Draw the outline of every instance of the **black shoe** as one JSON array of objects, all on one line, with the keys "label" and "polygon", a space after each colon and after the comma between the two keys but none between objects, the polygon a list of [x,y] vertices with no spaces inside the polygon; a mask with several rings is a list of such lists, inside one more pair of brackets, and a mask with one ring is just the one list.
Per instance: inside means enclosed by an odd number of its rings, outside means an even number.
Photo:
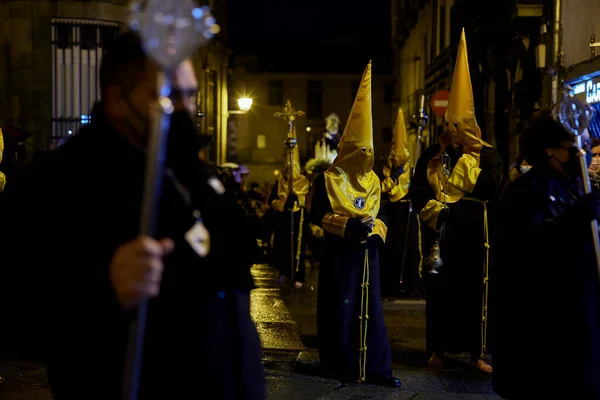
[{"label": "black shoe", "polygon": [[388,377],[376,377],[367,379],[365,383],[370,384],[388,387],[391,387],[396,388],[401,387],[401,382],[398,378],[391,376]]}]

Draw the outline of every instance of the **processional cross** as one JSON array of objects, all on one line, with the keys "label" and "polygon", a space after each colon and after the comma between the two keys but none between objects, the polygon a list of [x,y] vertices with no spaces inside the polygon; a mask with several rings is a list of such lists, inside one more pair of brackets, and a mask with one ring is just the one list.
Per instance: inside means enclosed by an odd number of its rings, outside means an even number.
[{"label": "processional cross", "polygon": [[[284,119],[288,124],[288,131],[286,140],[284,143],[287,150],[287,155],[289,162],[288,191],[288,195],[290,198],[293,194],[293,177],[294,155],[294,149],[297,145],[297,139],[294,130],[294,122],[299,116],[303,116],[305,113],[292,107],[291,101],[287,100],[282,111],[274,113],[274,117]],[[294,237],[294,210],[292,206],[290,209],[290,224],[291,230],[290,234],[291,244],[290,250],[291,256],[291,277],[293,280],[295,269],[295,257],[294,246],[295,242]]]},{"label": "processional cross", "polygon": [[297,118],[297,117],[305,115],[304,111],[298,110],[292,107],[291,101],[287,100],[283,108],[282,112],[278,112],[274,113],[275,117],[284,119],[288,123],[289,127],[288,136],[294,136],[293,131],[293,126],[294,122]]}]

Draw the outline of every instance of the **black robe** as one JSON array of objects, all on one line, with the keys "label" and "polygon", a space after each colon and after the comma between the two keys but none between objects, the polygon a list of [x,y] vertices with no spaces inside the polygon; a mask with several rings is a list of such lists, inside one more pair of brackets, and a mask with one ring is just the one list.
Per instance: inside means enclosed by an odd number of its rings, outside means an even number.
[{"label": "black robe", "polygon": [[[483,147],[480,156],[480,165],[481,171],[473,192],[464,196],[489,202],[486,208],[481,202],[469,200],[464,198],[455,203],[449,204],[450,214],[441,243],[441,257],[444,264],[436,276],[429,275],[428,271],[423,271],[426,289],[427,337],[427,352],[441,354],[445,351],[452,353],[470,352],[472,357],[480,357],[484,351],[483,331],[486,325],[483,321],[483,297],[485,293],[484,277],[486,260],[484,212],[487,208],[488,220],[488,242],[491,246],[493,230],[490,226],[494,220],[491,216],[493,203],[497,197],[503,172],[503,165],[499,154],[493,147]],[[418,161],[414,177],[411,181],[410,196],[413,202],[415,212],[420,213],[429,200],[436,198],[427,178],[427,168],[429,161],[440,151],[437,144],[426,149]],[[434,231],[422,222],[424,248],[429,249],[433,243]],[[428,257],[428,250],[422,256]]]},{"label": "black robe", "polygon": [[[305,251],[310,232],[309,229],[309,216],[305,209],[293,212],[294,220],[293,226],[294,232],[293,238],[294,242],[293,250],[294,264],[292,267],[290,250],[291,246],[291,222],[290,211],[286,210],[282,212],[273,209],[272,219],[274,236],[273,247],[273,261],[275,268],[279,271],[280,275],[284,276],[294,281],[303,283],[305,278]],[[273,187],[269,200],[269,205],[278,198],[278,181],[276,181]],[[300,228],[302,228],[302,237],[300,237]],[[300,252],[298,258],[298,246],[300,246]]]},{"label": "black robe", "polygon": [[570,182],[551,170],[534,166],[529,172],[509,185],[500,203],[498,223],[498,265],[490,289],[497,299],[493,382],[495,391],[505,399],[551,398],[580,399],[600,399],[600,290],[590,223],[591,217],[580,205],[576,206],[574,200],[577,191]]},{"label": "black robe", "polygon": [[420,222],[417,214],[412,209],[412,203],[408,195],[396,202],[392,202],[387,194],[382,194],[382,206],[385,211],[388,229],[385,246],[381,250],[381,291],[383,297],[403,297],[417,295],[423,291],[421,279],[419,275],[419,269],[422,259],[420,231]]},{"label": "black robe", "polygon": [[[56,400],[80,398],[83,392],[90,399],[120,399],[129,323],[134,316],[120,308],[109,279],[109,263],[118,246],[138,236],[145,158],[105,121],[101,114],[94,114],[92,124],[42,161],[24,168],[0,196],[0,209],[3,213],[0,243],[0,304],[7,304],[0,341],[0,354],[40,359],[47,363],[50,381]],[[204,395],[198,388],[208,384],[214,399],[265,399],[259,337],[250,316],[249,291],[251,287],[250,264],[246,258],[252,246],[240,208],[215,192],[209,182],[208,170],[198,159],[182,169],[172,165],[178,180],[189,189],[193,207],[201,211],[204,222],[211,235],[211,253],[201,260],[183,238],[195,222],[192,212],[169,178],[164,180],[157,225],[159,237],[171,237],[175,242],[175,250],[166,258],[160,294],[150,301],[139,399],[188,398],[190,393],[201,399]]]},{"label": "black robe", "polygon": [[[321,260],[322,253],[324,248],[324,239],[323,235],[318,236],[313,233],[313,228],[309,222],[309,238],[307,241],[307,257],[311,265],[319,264]],[[320,171],[313,173],[315,174],[311,180],[310,189],[306,197],[306,206],[309,213],[311,207],[312,199],[315,190],[314,183],[316,179],[319,175],[324,173],[325,171],[318,170]],[[314,226],[316,224],[311,224]]]},{"label": "black robe", "polygon": [[[361,302],[365,254],[365,248],[357,245],[351,245],[345,239],[325,232],[324,248],[319,269],[317,307],[317,330],[320,360],[325,374],[344,381],[355,382],[359,379],[360,330]],[[378,248],[369,248],[368,253],[369,274],[368,297],[368,312],[366,366],[366,380],[392,376],[391,363],[391,351],[384,318],[380,292]],[[332,209],[327,193],[324,173],[315,179],[315,190],[311,204],[310,219],[312,223],[321,227],[323,218],[327,213],[331,213]],[[385,214],[380,207],[378,218],[385,222]]]}]

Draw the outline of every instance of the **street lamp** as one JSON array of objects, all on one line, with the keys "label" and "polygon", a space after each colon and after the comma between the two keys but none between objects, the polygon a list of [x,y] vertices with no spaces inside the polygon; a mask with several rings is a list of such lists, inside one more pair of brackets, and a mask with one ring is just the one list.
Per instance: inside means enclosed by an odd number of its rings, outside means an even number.
[{"label": "street lamp", "polygon": [[229,115],[240,114],[246,114],[250,109],[253,102],[252,98],[243,97],[237,99],[239,110],[229,110],[228,113]]},{"label": "street lamp", "polygon": [[242,111],[246,111],[250,110],[251,107],[254,99],[250,98],[242,97],[244,98],[240,98],[237,100],[239,108]]}]

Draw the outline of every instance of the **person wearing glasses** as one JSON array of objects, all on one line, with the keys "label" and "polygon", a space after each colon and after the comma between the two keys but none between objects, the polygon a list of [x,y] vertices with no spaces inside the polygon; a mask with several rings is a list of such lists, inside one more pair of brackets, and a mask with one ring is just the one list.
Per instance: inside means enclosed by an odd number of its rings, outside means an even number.
[{"label": "person wearing glasses", "polygon": [[143,197],[146,151],[153,105],[158,95],[157,78],[158,68],[144,53],[140,37],[129,31],[113,41],[103,58],[100,74],[102,101],[95,106],[91,120],[77,135],[40,162],[23,169],[0,196],[0,209],[11,211],[3,215],[0,242],[0,304],[16,304],[3,314],[3,328],[0,336],[0,354],[13,353],[19,349],[36,350],[46,364],[55,400],[78,398],[101,399],[121,399],[129,326],[142,299],[149,299],[140,384],[139,399],[187,398],[208,384],[212,399],[264,399],[265,395],[260,343],[249,305],[251,254],[254,242],[246,226],[243,211],[226,195],[223,185],[199,157],[199,137],[195,120],[197,83],[192,61],[183,61],[169,76],[173,88],[169,96],[174,106],[169,129],[165,173],[157,215],[157,238],[139,237],[140,209]]}]

